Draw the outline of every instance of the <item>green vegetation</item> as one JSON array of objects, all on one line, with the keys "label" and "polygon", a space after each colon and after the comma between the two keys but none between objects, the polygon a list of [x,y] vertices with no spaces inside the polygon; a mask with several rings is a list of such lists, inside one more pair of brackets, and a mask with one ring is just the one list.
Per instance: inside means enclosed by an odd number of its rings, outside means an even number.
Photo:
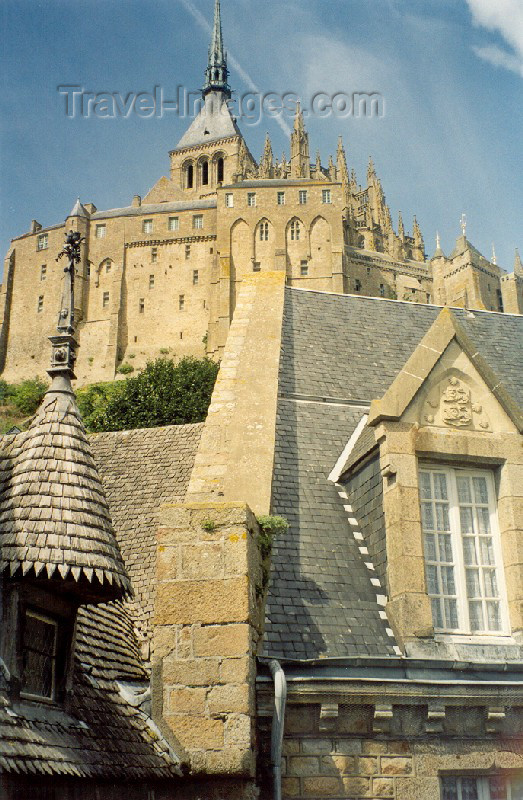
[{"label": "green vegetation", "polygon": [[17,384],[9,384],[4,380],[0,378],[0,434],[4,434],[14,426],[22,428],[27,418],[35,414],[49,385],[40,378],[36,377],[33,379],[29,379]]},{"label": "green vegetation", "polygon": [[289,528],[289,524],[286,519],[280,516],[258,516],[257,520],[260,530],[257,539],[257,543],[262,560],[262,581],[261,585],[256,587],[257,596],[260,598],[264,596],[268,585],[270,569],[270,563],[273,544],[275,538],[286,533]]},{"label": "green vegetation", "polygon": [[119,374],[127,375],[132,374],[135,370],[133,366],[131,364],[127,363],[122,363],[118,368],[116,371]]},{"label": "green vegetation", "polygon": [[216,525],[214,521],[209,519],[202,522],[202,529],[207,532],[211,533],[215,531]]},{"label": "green vegetation", "polygon": [[217,363],[209,359],[186,357],[176,364],[172,360],[161,358],[149,363],[143,371],[137,375],[113,384],[98,384],[78,392],[79,407],[88,430],[96,432],[158,427],[169,425],[196,423],[203,421],[206,417],[219,367]]}]

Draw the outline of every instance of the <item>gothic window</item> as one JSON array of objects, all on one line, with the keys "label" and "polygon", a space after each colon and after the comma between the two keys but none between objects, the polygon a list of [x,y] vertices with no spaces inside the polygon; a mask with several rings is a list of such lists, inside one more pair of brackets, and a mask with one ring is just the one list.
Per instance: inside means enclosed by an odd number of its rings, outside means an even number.
[{"label": "gothic window", "polygon": [[208,161],[204,161],[202,165],[202,185],[207,186],[209,183],[209,165]]},{"label": "gothic window", "polygon": [[290,235],[291,241],[299,241],[301,237],[301,229],[300,224],[298,220],[292,220],[290,227]]},{"label": "gothic window", "polygon": [[477,471],[427,466],[420,469],[420,494],[427,588],[431,603],[435,631],[462,634],[500,635],[507,632],[506,611],[503,596],[500,545],[492,475],[487,471]]},{"label": "gothic window", "polygon": [[266,221],[260,223],[259,229],[260,237],[260,241],[268,241],[269,239],[269,223]]},{"label": "gothic window", "polygon": [[186,168],[186,179],[185,184],[187,189],[191,189],[194,188],[194,167],[191,163]]},{"label": "gothic window", "polygon": [[219,183],[223,183],[224,179],[224,161],[223,157],[220,157],[217,162],[217,182]]},{"label": "gothic window", "polygon": [[57,621],[39,612],[27,610],[24,621],[23,644],[23,657],[22,692],[27,695],[54,700],[56,691],[56,669],[57,647],[58,625]]},{"label": "gothic window", "polygon": [[105,238],[106,234],[106,225],[104,224],[99,224],[101,225],[96,225],[95,233],[95,237],[98,239]]},{"label": "gothic window", "polygon": [[171,231],[175,231],[179,230],[179,218],[177,217],[170,217],[169,219],[168,226],[168,230]]},{"label": "gothic window", "polygon": [[521,778],[509,778],[502,776],[476,777],[470,776],[446,776],[441,779],[441,800],[520,800],[523,796],[523,782]]},{"label": "gothic window", "polygon": [[37,237],[37,250],[39,251],[44,250],[48,248],[48,234],[42,234]]}]

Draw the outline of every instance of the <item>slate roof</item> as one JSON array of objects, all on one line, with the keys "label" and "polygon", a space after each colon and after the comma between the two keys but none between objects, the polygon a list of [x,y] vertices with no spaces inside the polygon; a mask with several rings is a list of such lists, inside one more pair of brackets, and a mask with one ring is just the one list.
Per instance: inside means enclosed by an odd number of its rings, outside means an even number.
[{"label": "slate roof", "polygon": [[[327,479],[371,401],[382,396],[440,313],[440,307],[287,288],[284,313],[273,485],[273,512],[288,517],[291,530],[275,542],[267,608],[267,621],[263,654],[284,659],[307,659],[361,655],[392,655],[395,642],[387,631],[387,622],[377,598],[381,590],[371,584],[370,574],[354,537],[354,526],[335,485]],[[452,312],[517,403],[523,404],[523,317],[457,309]]]},{"label": "slate roof", "polygon": [[217,203],[216,199],[206,200],[195,200],[189,201],[180,201],[168,202],[157,204],[144,204],[134,207],[134,206],[112,209],[104,211],[97,211],[90,216],[91,220],[97,221],[110,218],[138,216],[146,216],[151,214],[179,212],[187,210],[199,210],[212,209],[217,207]]},{"label": "slate roof", "polygon": [[131,587],[113,531],[108,507],[90,450],[85,430],[73,394],[50,389],[47,393],[27,432],[14,437],[8,437],[0,454],[0,571],[9,570],[12,576],[20,569],[24,575],[31,570],[38,576],[72,578],[77,584],[83,579],[99,587],[93,590],[103,599],[110,600],[132,592]]},{"label": "slate roof", "polygon": [[232,116],[224,94],[218,92],[211,92],[204,97],[204,105],[200,112],[195,118],[186,132],[176,146],[176,150],[202,145],[214,141],[235,136],[242,136],[235,120]]},{"label": "slate roof", "polygon": [[93,434],[89,438],[92,451],[109,505],[117,538],[134,591],[134,602],[132,608],[134,622],[144,640],[148,639],[150,634],[149,622],[154,608],[154,579],[155,569],[157,514],[162,503],[183,501],[186,492],[204,423],[199,424],[109,433]]}]

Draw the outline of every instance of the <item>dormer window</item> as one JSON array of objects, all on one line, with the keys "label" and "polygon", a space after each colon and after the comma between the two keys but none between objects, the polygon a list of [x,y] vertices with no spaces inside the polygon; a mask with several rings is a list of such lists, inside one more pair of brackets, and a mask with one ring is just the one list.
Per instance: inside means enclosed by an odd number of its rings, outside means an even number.
[{"label": "dormer window", "polygon": [[55,700],[56,695],[58,621],[39,612],[27,609],[25,616],[23,638],[23,669],[21,690],[23,694],[33,697]]}]

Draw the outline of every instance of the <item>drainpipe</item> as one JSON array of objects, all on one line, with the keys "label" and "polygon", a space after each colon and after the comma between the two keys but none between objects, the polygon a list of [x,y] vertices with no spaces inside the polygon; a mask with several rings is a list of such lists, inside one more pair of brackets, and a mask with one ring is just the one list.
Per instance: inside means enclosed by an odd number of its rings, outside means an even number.
[{"label": "drainpipe", "polygon": [[280,663],[276,660],[270,660],[269,666],[274,683],[274,709],[271,734],[271,761],[273,772],[274,800],[281,800],[282,796],[281,763],[282,759],[285,713],[287,694],[287,683],[285,675]]}]

